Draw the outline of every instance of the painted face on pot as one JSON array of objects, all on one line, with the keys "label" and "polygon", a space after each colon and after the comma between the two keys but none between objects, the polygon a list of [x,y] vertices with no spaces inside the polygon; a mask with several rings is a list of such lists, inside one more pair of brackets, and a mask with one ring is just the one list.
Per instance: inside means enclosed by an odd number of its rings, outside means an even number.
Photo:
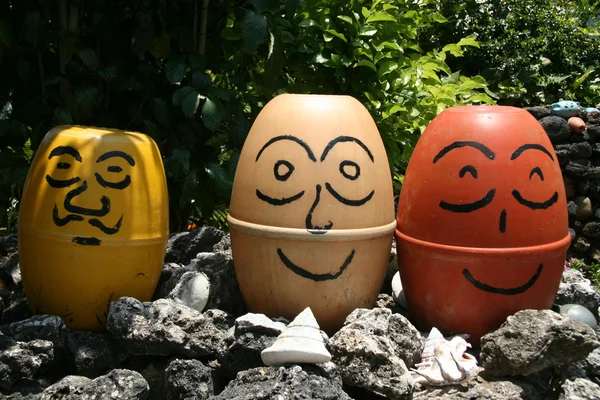
[{"label": "painted face on pot", "polygon": [[[334,235],[336,231],[386,225],[393,221],[393,201],[387,157],[377,129],[371,117],[361,104],[348,96],[322,97],[314,96],[310,103],[283,95],[269,103],[256,120],[244,146],[237,169],[231,208],[233,217],[247,222],[274,227],[296,228],[315,236]],[[355,251],[349,244],[347,254],[335,265],[327,266],[326,272],[318,273],[310,266],[302,265],[286,256],[285,241],[274,250],[283,265],[302,277],[316,281],[336,279],[347,269],[355,256]]]},{"label": "painted face on pot", "polygon": [[[551,143],[542,127],[527,113],[521,114],[520,110],[509,107],[498,107],[494,113],[468,114],[470,107],[460,107],[439,116],[428,128],[431,132],[423,136],[413,154],[415,165],[422,163],[419,185],[411,185],[410,193],[403,193],[407,198],[399,210],[399,229],[406,235],[430,242],[447,245],[481,248],[513,248],[540,245],[563,240],[567,232],[566,199],[561,171]],[[532,287],[543,272],[544,265],[532,265],[530,278],[515,286],[507,287],[492,286],[475,276],[466,268],[463,272],[464,277],[477,288],[488,292],[509,295],[520,294]],[[473,129],[476,124],[491,127],[482,134],[480,129]],[[437,229],[423,229],[424,223]],[[409,165],[407,176],[412,172]]]},{"label": "painted face on pot", "polygon": [[130,237],[133,230],[139,229],[140,235],[149,230],[140,221],[139,215],[147,215],[147,223],[152,224],[155,218],[147,212],[148,191],[151,187],[145,188],[144,174],[153,173],[156,168],[140,161],[137,146],[145,140],[143,136],[94,129],[90,131],[77,127],[62,129],[58,136],[52,131],[45,137],[36,156],[40,161],[34,164],[30,179],[40,183],[39,192],[45,194],[39,196],[35,209],[37,215],[24,218],[39,226],[40,230],[58,231],[72,237],[72,243],[83,246],[99,246],[111,238],[117,240]]}]

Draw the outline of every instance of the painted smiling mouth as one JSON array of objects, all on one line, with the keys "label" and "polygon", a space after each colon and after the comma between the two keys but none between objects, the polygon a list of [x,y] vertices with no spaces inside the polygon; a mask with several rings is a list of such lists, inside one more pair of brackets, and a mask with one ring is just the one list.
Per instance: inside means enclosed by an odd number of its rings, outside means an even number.
[{"label": "painted smiling mouth", "polygon": [[298,266],[291,261],[286,256],[280,248],[278,248],[277,253],[280,259],[285,266],[293,272],[302,277],[315,281],[320,281],[333,280],[338,278],[346,269],[352,261],[355,254],[355,250],[352,250],[342,265],[336,273],[315,274],[308,271]]},{"label": "painted smiling mouth", "polygon": [[[87,223],[97,228],[104,233],[108,235],[112,235],[118,233],[122,224],[123,214],[115,225],[111,227],[106,226],[103,222],[96,218],[89,219]],[[55,204],[53,211],[53,222],[60,227],[72,222],[80,222],[85,219],[80,215],[74,214],[69,214],[64,217],[59,217],[57,205]],[[101,244],[101,240],[94,237],[75,237],[71,240],[75,243],[82,245],[88,245],[97,246]]]},{"label": "painted smiling mouth", "polygon": [[500,288],[489,285],[479,281],[475,279],[468,269],[465,268],[462,272],[466,279],[477,288],[484,291],[491,293],[505,295],[517,295],[522,293],[526,291],[534,285],[538,279],[542,272],[543,268],[543,264],[540,264],[537,269],[534,275],[524,285],[512,288]]}]

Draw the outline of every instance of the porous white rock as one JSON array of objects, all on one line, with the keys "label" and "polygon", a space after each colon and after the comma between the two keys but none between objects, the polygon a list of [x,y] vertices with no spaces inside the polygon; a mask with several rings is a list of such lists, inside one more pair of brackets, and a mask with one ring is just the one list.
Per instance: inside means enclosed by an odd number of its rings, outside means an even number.
[{"label": "porous white rock", "polygon": [[308,307],[299,314],[277,338],[274,344],[261,352],[261,358],[264,364],[270,366],[301,363],[316,364],[325,363],[330,361],[332,356],[325,347],[324,339],[319,326],[310,308]]}]

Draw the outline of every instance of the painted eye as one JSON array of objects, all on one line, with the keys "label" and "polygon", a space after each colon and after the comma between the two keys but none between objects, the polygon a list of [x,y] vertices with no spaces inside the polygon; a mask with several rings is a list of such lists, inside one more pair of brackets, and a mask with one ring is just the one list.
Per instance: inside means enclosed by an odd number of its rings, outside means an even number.
[{"label": "painted eye", "polygon": [[289,162],[285,160],[278,160],[274,165],[274,172],[275,178],[279,181],[286,181],[291,176],[295,169],[295,167]]},{"label": "painted eye", "polygon": [[459,175],[462,179],[464,177],[466,173],[470,173],[472,177],[476,179],[478,178],[478,174],[477,170],[474,166],[470,165],[466,165],[460,170]]},{"label": "painted eye", "polygon": [[542,172],[540,168],[539,167],[534,167],[530,173],[530,181],[533,177],[533,176],[537,174],[540,177],[541,181],[544,181],[544,177]]},{"label": "painted eye", "polygon": [[[80,177],[76,177],[68,179],[56,179],[47,174],[46,180],[51,187],[56,188],[63,188],[68,187],[80,181]],[[67,162],[58,162],[56,168],[58,170],[66,170],[70,168],[71,164]]]},{"label": "painted eye", "polygon": [[345,160],[340,163],[339,170],[342,175],[346,178],[350,180],[357,180],[360,175],[361,170],[358,164],[352,161]]}]

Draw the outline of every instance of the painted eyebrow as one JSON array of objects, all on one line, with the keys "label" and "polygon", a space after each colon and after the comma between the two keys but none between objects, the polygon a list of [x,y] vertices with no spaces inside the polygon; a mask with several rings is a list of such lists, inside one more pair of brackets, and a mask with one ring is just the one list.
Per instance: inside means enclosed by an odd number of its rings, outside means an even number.
[{"label": "painted eyebrow", "polygon": [[451,144],[443,148],[433,159],[433,163],[435,163],[444,156],[451,151],[458,148],[468,147],[472,147],[482,152],[488,159],[493,160],[495,159],[495,153],[486,146],[481,143],[474,141],[456,141]]},{"label": "painted eyebrow", "polygon": [[70,146],[57,146],[57,147],[53,149],[50,153],[47,159],[51,159],[52,157],[59,156],[64,154],[68,154],[75,158],[76,161],[81,162],[82,162],[82,158],[78,151],[74,148]]},{"label": "painted eyebrow", "polygon": [[308,157],[314,162],[316,162],[316,158],[313,152],[310,148],[307,143],[296,137],[292,135],[281,135],[272,138],[261,148],[256,157],[255,162],[258,160],[265,149],[272,144],[282,140],[289,140],[297,143],[303,147],[307,153]]},{"label": "painted eyebrow", "polygon": [[539,144],[525,144],[521,146],[511,155],[511,160],[513,160],[517,158],[525,151],[530,149],[533,150],[537,150],[541,151],[550,157],[551,160],[554,161],[554,158],[550,152],[543,146]]},{"label": "painted eyebrow", "polygon": [[100,162],[113,157],[120,157],[124,159],[132,166],[136,165],[135,164],[133,157],[126,153],[122,151],[110,151],[103,154],[96,160],[96,163]]},{"label": "painted eyebrow", "polygon": [[346,142],[354,142],[358,144],[368,155],[372,162],[374,162],[374,157],[369,149],[363,142],[358,139],[354,137],[348,136],[339,136],[328,143],[319,161],[324,161],[324,160],[329,152],[337,143]]}]

